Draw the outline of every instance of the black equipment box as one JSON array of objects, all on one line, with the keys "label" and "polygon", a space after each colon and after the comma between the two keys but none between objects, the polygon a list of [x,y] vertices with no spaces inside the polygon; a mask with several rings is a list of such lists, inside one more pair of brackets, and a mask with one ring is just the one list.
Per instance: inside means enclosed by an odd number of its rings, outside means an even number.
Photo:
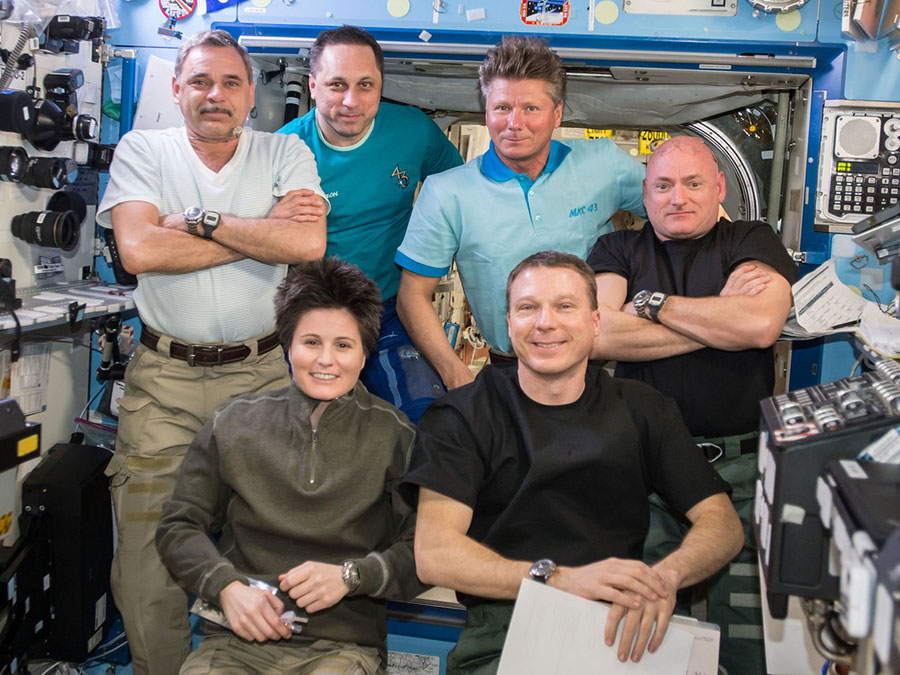
[{"label": "black equipment box", "polygon": [[830,530],[831,560],[839,575],[840,596],[839,615],[849,636],[860,639],[868,637],[872,630],[874,597],[876,580],[875,562],[886,542],[900,524],[900,465],[866,460],[829,460],[817,484],[817,496],[822,522]]},{"label": "black equipment box", "polygon": [[764,399],[761,403],[759,469],[756,491],[754,526],[767,587],[768,605],[773,618],[785,618],[788,595],[835,600],[839,597],[838,577],[828,570],[828,538],[820,518],[816,492],[816,481],[828,459],[853,459],[868,445],[900,422],[900,382],[894,379],[896,364],[885,362],[885,369]]},{"label": "black equipment box", "polygon": [[34,655],[75,662],[83,662],[99,643],[113,616],[113,604],[109,587],[109,577],[113,551],[113,525],[109,481],[103,472],[112,455],[109,450],[93,446],[56,444],[23,482],[20,527],[37,548],[35,561],[42,573],[41,585],[49,611],[46,635],[30,652]]}]

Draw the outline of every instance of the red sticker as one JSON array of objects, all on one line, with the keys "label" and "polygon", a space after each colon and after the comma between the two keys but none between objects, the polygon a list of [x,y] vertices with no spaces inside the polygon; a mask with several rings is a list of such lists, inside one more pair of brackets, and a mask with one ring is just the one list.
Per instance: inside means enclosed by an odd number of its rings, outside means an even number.
[{"label": "red sticker", "polygon": [[520,15],[523,22],[527,25],[554,26],[562,26],[568,21],[570,5],[569,0],[522,0],[520,8]]},{"label": "red sticker", "polygon": [[177,20],[184,19],[192,14],[196,7],[197,0],[159,0],[159,6],[162,12],[167,18]]}]

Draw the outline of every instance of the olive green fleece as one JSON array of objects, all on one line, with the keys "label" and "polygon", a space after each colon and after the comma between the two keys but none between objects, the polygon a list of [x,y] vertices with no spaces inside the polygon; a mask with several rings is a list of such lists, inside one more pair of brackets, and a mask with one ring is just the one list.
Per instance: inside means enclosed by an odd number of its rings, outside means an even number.
[{"label": "olive green fleece", "polygon": [[[411,598],[422,589],[416,577],[413,551],[414,515],[394,490],[407,466],[415,432],[405,415],[358,384],[350,393],[328,404],[313,434],[309,416],[319,402],[306,396],[294,383],[282,390],[240,396],[222,408],[197,436],[184,458],[171,500],[164,507],[156,538],[161,558],[177,581],[204,599],[218,605],[220,591],[231,582],[251,576],[277,586],[277,576],[308,560],[338,564],[349,559],[359,564],[361,584],[357,592],[331,607],[311,615],[302,635],[383,648],[386,631],[383,598]],[[207,533],[222,533],[216,545]]]}]

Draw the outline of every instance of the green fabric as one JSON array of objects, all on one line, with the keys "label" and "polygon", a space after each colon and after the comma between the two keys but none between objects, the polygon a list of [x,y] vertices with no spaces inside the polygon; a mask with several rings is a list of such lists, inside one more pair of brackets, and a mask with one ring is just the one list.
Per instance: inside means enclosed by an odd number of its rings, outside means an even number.
[{"label": "green fabric", "polygon": [[[744,546],[736,558],[697,588],[691,589],[694,595],[705,590],[707,601],[707,621],[719,625],[721,634],[719,663],[731,675],[758,675],[766,673],[757,549],[752,527],[757,461],[756,452],[732,457],[723,456],[713,464],[720,476],[732,485],[732,502],[740,518],[745,534]],[[686,519],[672,511],[655,494],[650,497],[650,529],[644,546],[644,561],[650,565],[659,561],[679,546],[690,524]],[[686,595],[680,591],[676,613],[687,614],[690,604],[690,592]],[[747,437],[738,436],[724,439],[729,446]],[[748,564],[754,571],[750,575],[733,572],[748,569]]]},{"label": "green fabric", "polygon": [[495,675],[499,666],[500,657],[515,603],[508,603],[487,603],[468,608],[465,628],[460,635],[457,645],[448,653],[446,675]]}]

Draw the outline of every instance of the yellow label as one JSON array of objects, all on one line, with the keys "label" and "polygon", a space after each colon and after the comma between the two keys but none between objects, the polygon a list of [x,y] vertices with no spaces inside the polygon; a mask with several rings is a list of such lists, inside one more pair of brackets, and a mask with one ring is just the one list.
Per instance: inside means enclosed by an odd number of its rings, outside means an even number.
[{"label": "yellow label", "polygon": [[0,537],[8,533],[11,527],[12,521],[12,513],[8,512],[0,517]]},{"label": "yellow label", "polygon": [[612,129],[585,129],[585,138],[589,140],[591,139],[608,138],[612,138]]},{"label": "yellow label", "polygon": [[670,138],[669,134],[665,132],[649,131],[641,131],[639,139],[639,153],[642,155],[647,155],[652,154],[653,150],[662,142]]},{"label": "yellow label", "polygon": [[33,435],[20,439],[17,446],[17,454],[19,458],[35,452],[38,448],[38,434],[33,434]]}]

